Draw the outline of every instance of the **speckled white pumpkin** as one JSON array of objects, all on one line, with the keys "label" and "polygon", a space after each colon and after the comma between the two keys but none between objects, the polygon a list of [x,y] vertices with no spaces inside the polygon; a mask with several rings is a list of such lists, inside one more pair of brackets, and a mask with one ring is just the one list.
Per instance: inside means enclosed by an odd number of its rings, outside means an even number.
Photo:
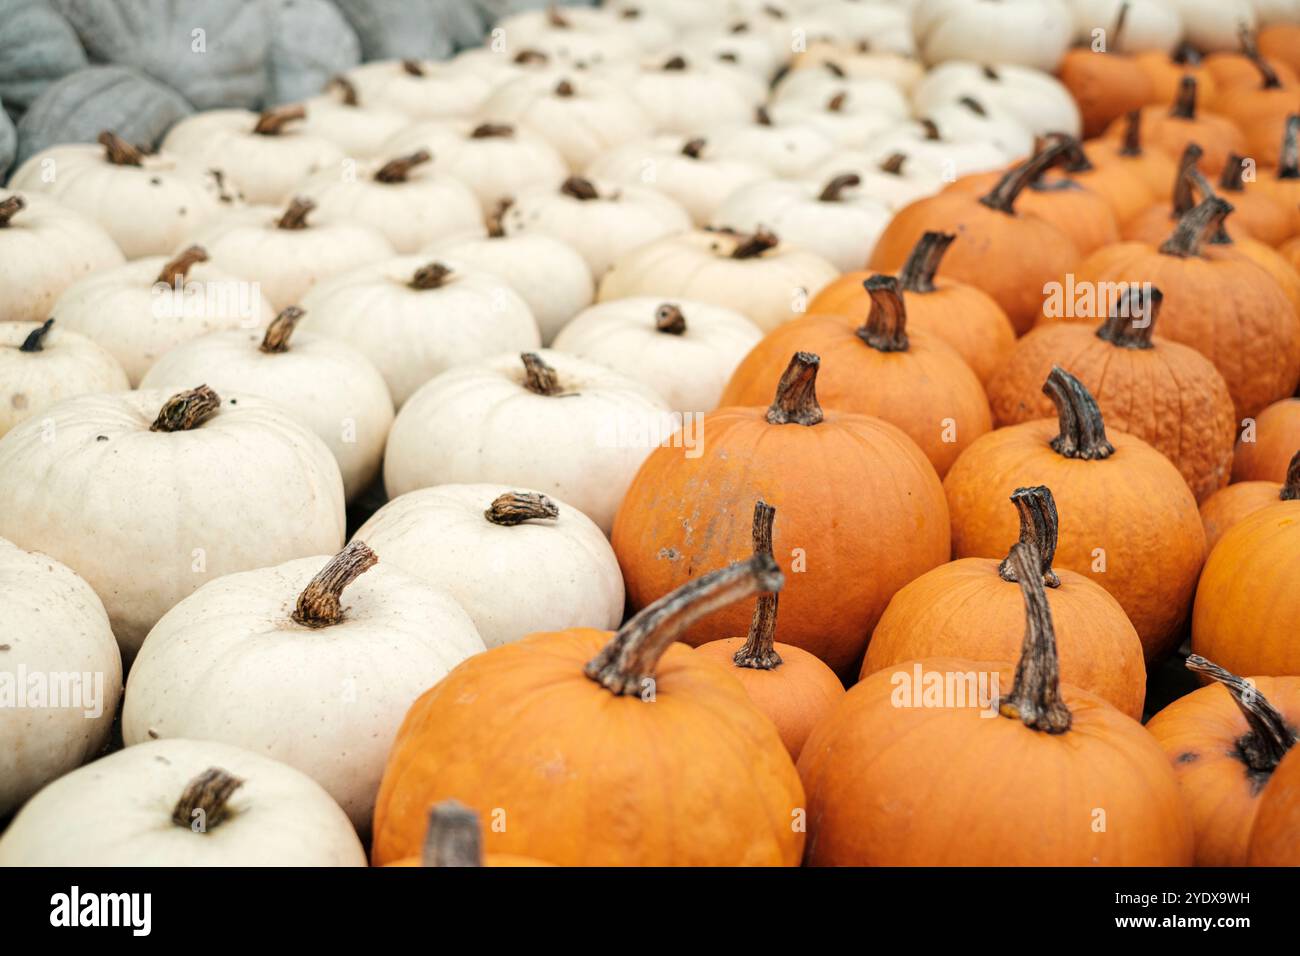
[{"label": "speckled white pumpkin", "polygon": [[125,372],[114,357],[90,339],[71,331],[53,328],[53,318],[44,323],[0,322],[0,438],[24,419],[40,414],[48,407],[65,398],[82,394],[126,390],[130,385]]}]

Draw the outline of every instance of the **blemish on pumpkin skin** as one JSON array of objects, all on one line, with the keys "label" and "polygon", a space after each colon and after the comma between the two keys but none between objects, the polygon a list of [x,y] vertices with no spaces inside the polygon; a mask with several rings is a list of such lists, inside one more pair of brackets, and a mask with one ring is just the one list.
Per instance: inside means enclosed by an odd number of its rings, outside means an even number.
[{"label": "blemish on pumpkin skin", "polygon": [[672,561],[680,560],[682,556],[675,548],[665,547],[660,549],[656,556],[662,560],[664,559]]},{"label": "blemish on pumpkin skin", "polygon": [[23,410],[27,408],[29,403],[27,396],[23,393],[14,393],[11,398],[11,406],[17,410]]},{"label": "blemish on pumpkin skin", "polygon": [[1199,753],[1189,751],[1181,754],[1177,757],[1177,762],[1181,764],[1185,764],[1194,762],[1199,759]]}]

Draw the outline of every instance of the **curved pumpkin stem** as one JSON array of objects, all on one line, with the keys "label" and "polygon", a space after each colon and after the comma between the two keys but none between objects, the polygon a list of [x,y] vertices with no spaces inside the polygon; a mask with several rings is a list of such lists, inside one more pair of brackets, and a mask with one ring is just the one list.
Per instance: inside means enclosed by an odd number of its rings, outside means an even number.
[{"label": "curved pumpkin stem", "polygon": [[342,105],[354,107],[359,106],[359,95],[356,86],[346,75],[339,74],[332,77],[327,84],[327,89],[337,89],[340,93],[340,100]]},{"label": "curved pumpkin stem", "polygon": [[485,218],[485,224],[488,236],[492,238],[502,238],[506,236],[504,221],[505,214],[514,203],[512,198],[507,197],[499,200]]},{"label": "curved pumpkin stem", "polygon": [[1226,217],[1235,207],[1218,196],[1210,196],[1181,216],[1172,235],[1158,248],[1161,253],[1189,259],[1200,254],[1202,246],[1219,232]]},{"label": "curved pumpkin stem", "polygon": [[4,228],[9,227],[10,223],[14,216],[26,206],[26,202],[21,195],[12,195],[0,201],[0,228]]},{"label": "curved pumpkin stem", "polygon": [[553,519],[558,518],[559,510],[555,502],[545,495],[533,492],[507,492],[498,496],[483,513],[489,522],[501,526],[514,526],[530,520]]},{"label": "curved pumpkin stem", "polygon": [[570,176],[563,183],[559,189],[562,194],[581,201],[589,201],[601,198],[595,186],[590,180],[577,176]]},{"label": "curved pumpkin stem", "polygon": [[[1020,522],[1019,541],[1034,544],[1041,563],[1041,575],[1044,586],[1055,588],[1060,586],[1060,580],[1051,567],[1057,545],[1059,522],[1053,495],[1047,486],[1018,487],[1009,498],[1018,511]],[[1018,582],[1010,551],[998,567],[999,576],[1005,581],[1014,583]]]},{"label": "curved pumpkin stem", "polygon": [[470,134],[469,138],[473,139],[496,138],[506,138],[513,137],[515,133],[515,126],[508,124],[485,122],[474,127]]},{"label": "curved pumpkin stem", "polygon": [[1128,157],[1140,157],[1144,154],[1141,142],[1141,120],[1142,116],[1140,108],[1126,113],[1124,133],[1119,154]]},{"label": "curved pumpkin stem", "polygon": [[681,148],[680,153],[685,156],[692,159],[701,159],[707,140],[703,137],[695,137],[685,142]]},{"label": "curved pumpkin stem", "polygon": [[[782,664],[782,659],[774,646],[779,594],[773,591],[766,591],[759,594],[745,644],[733,656],[734,663],[740,667],[768,670],[774,669]],[[753,551],[755,555],[773,556],[772,537],[775,509],[760,499],[755,505],[752,528]]]},{"label": "curved pumpkin stem", "polygon": [[1279,159],[1276,178],[1280,180],[1289,180],[1300,179],[1300,114],[1292,114],[1287,117]]},{"label": "curved pumpkin stem", "polygon": [[123,140],[111,131],[105,130],[99,134],[97,141],[105,147],[105,157],[110,164],[120,166],[133,166],[138,167],[143,165],[143,154],[140,150]]},{"label": "curved pumpkin stem", "polygon": [[173,395],[164,403],[149,431],[162,432],[188,431],[198,427],[218,410],[221,400],[215,391],[206,385],[201,385],[193,389]]},{"label": "curved pumpkin stem", "polygon": [[1016,199],[1024,189],[1037,180],[1048,170],[1067,161],[1070,153],[1070,145],[1059,138],[1051,140],[1031,157],[1005,173],[991,191],[979,200],[985,206],[1013,216]]},{"label": "curved pumpkin stem", "polygon": [[655,311],[655,323],[657,331],[662,333],[681,336],[687,331],[687,322],[679,306],[671,303],[662,303]]},{"label": "curved pumpkin stem", "polygon": [[52,316],[26,336],[23,342],[19,347],[19,352],[32,353],[42,351],[44,347],[44,339],[51,329],[55,321]]},{"label": "curved pumpkin stem", "polygon": [[1169,115],[1174,118],[1192,120],[1196,119],[1197,95],[1197,83],[1195,77],[1186,73],[1181,79],[1179,89]]},{"label": "curved pumpkin stem", "polygon": [[427,150],[421,149],[408,155],[395,158],[386,163],[377,171],[373,177],[375,181],[386,184],[406,183],[410,172],[414,167],[432,160],[432,154]]},{"label": "curved pumpkin stem", "polygon": [[779,239],[775,234],[763,228],[759,227],[752,235],[742,238],[733,249],[729,258],[738,259],[757,258],[778,245]]},{"label": "curved pumpkin stem", "polygon": [[253,129],[253,133],[261,135],[278,135],[282,133],[286,124],[290,122],[304,119],[306,115],[306,109],[301,103],[274,108],[261,113]]},{"label": "curved pumpkin stem", "polygon": [[1171,194],[1172,202],[1172,218],[1178,218],[1185,214],[1196,205],[1195,188],[1200,185],[1195,174],[1197,164],[1203,155],[1203,149],[1195,143],[1188,143],[1180,157]]},{"label": "curved pumpkin stem", "polygon": [[300,307],[291,305],[282,310],[268,326],[258,349],[263,353],[280,353],[287,352],[290,347],[290,341],[297,324],[305,313]]},{"label": "curved pumpkin stem", "polygon": [[948,248],[956,238],[955,234],[928,230],[916,243],[899,273],[899,279],[903,290],[915,293],[929,293],[935,291],[934,278],[940,263]]},{"label": "curved pumpkin stem", "polygon": [[341,598],[343,590],[359,576],[377,563],[378,557],[368,546],[359,541],[353,541],[332,558],[311,580],[299,596],[291,618],[297,623],[307,627],[320,628],[337,624],[343,617]]},{"label": "curved pumpkin stem", "polygon": [[829,181],[818,195],[818,201],[825,202],[833,202],[844,201],[843,191],[861,185],[861,177],[855,173],[845,173],[836,176]]},{"label": "curved pumpkin stem", "polygon": [[[1148,289],[1142,284],[1132,283],[1128,288],[1120,301],[1116,303],[1109,316],[1096,333],[1098,337],[1118,347],[1132,349],[1149,349],[1154,347],[1152,337],[1163,299],[1163,293],[1153,286]],[[1144,319],[1139,325],[1138,319]]]},{"label": "curved pumpkin stem", "polygon": [[156,279],[154,284],[176,285],[178,280],[183,284],[193,266],[199,263],[208,261],[209,257],[205,249],[197,245],[191,245],[165,264]]},{"label": "curved pumpkin stem", "polygon": [[285,230],[300,230],[308,228],[307,216],[316,208],[316,203],[311,199],[303,197],[295,197],[277,221],[277,228]]},{"label": "curved pumpkin stem", "polygon": [[1058,435],[1050,441],[1052,449],[1064,457],[1083,460],[1098,460],[1107,458],[1114,453],[1114,448],[1106,437],[1103,419],[1095,399],[1079,380],[1059,366],[1053,366],[1042,388],[1056,406],[1060,429]]},{"label": "curved pumpkin stem", "polygon": [[766,421],[773,425],[795,424],[810,426],[820,423],[824,416],[816,397],[815,383],[820,363],[819,355],[800,351],[793,356],[777,387],[775,398],[766,415]]},{"label": "curved pumpkin stem", "polygon": [[1026,609],[1026,631],[1011,693],[999,701],[1000,716],[1019,720],[1030,729],[1056,734],[1067,732],[1072,724],[1072,715],[1060,695],[1059,665],[1054,628],[1041,574],[1042,560],[1033,541],[1021,541],[1014,545],[1008,558],[1020,587]]},{"label": "curved pumpkin stem", "polygon": [[1187,669],[1210,678],[1225,688],[1247,721],[1251,730],[1237,741],[1237,754],[1253,772],[1269,775],[1297,741],[1296,732],[1288,725],[1284,716],[1260,693],[1252,682],[1236,675],[1198,655],[1192,653],[1185,662]]},{"label": "curved pumpkin stem", "polygon": [[584,668],[585,675],[618,696],[639,693],[652,676],[660,658],[685,630],[698,619],[722,607],[764,591],[777,592],[783,586],[784,578],[774,559],[767,554],[756,554],[750,558],[691,581],[649,605],[629,620]]},{"label": "curved pumpkin stem", "polygon": [[872,306],[864,325],[857,330],[858,337],[871,347],[882,352],[892,352],[907,351],[909,347],[906,325],[907,321],[906,309],[898,279],[892,276],[877,274],[864,281],[863,286],[871,298]]},{"label": "curved pumpkin stem", "polygon": [[430,810],[421,857],[422,867],[480,867],[484,865],[480,824],[478,816],[474,811],[455,800],[447,800],[434,805]]},{"label": "curved pumpkin stem", "polygon": [[539,356],[535,353],[521,353],[520,357],[525,369],[525,377],[522,384],[529,391],[535,394],[545,396],[555,396],[561,394],[562,390],[556,371]]},{"label": "curved pumpkin stem", "polygon": [[228,802],[233,794],[243,785],[245,781],[218,767],[210,767],[190,780],[173,808],[172,821],[176,826],[199,832],[207,832],[219,825],[228,816]]},{"label": "curved pumpkin stem", "polygon": [[423,64],[417,59],[408,58],[401,61],[401,68],[406,75],[419,78],[425,76],[425,70]]},{"label": "curved pumpkin stem", "polygon": [[449,280],[453,273],[451,268],[440,262],[433,262],[417,269],[410,280],[406,284],[408,288],[424,291],[440,288]]}]

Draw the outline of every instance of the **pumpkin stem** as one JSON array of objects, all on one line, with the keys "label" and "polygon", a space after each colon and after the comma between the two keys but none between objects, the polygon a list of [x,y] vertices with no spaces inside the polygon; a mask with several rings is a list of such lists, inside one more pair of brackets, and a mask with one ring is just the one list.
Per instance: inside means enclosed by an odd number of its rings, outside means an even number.
[{"label": "pumpkin stem", "polygon": [[792,424],[812,426],[821,422],[824,416],[816,397],[815,385],[820,363],[819,355],[801,351],[795,353],[778,384],[774,400],[766,414],[766,421],[773,425]]},{"label": "pumpkin stem", "polygon": [[754,121],[756,125],[769,126],[773,125],[769,112],[765,106],[761,106],[756,107]]},{"label": "pumpkin stem", "polygon": [[99,134],[97,141],[105,147],[105,155],[108,162],[113,165],[142,167],[143,155],[141,151],[123,140],[111,131],[105,130]]},{"label": "pumpkin stem", "polygon": [[1072,715],[1060,696],[1059,664],[1053,623],[1041,573],[1042,561],[1034,541],[1021,541],[1013,545],[1008,559],[1020,587],[1026,610],[1026,629],[1011,693],[998,702],[1001,716],[1019,720],[1030,729],[1056,734],[1067,732],[1072,724]]},{"label": "pumpkin stem", "polygon": [[217,411],[221,401],[216,392],[206,385],[201,385],[193,389],[173,395],[164,404],[150,427],[150,431],[161,432],[172,432],[193,430],[201,425]]},{"label": "pumpkin stem", "polygon": [[337,624],[343,617],[341,598],[343,590],[363,573],[377,563],[378,556],[363,542],[354,540],[333,557],[311,580],[299,596],[291,616],[294,622],[309,628],[321,628]]},{"label": "pumpkin stem", "polygon": [[440,288],[445,284],[453,273],[451,268],[439,262],[433,262],[417,269],[412,278],[407,284],[407,288],[424,291]]},{"label": "pumpkin stem", "polygon": [[653,674],[659,660],[671,645],[698,619],[722,607],[765,591],[779,591],[785,580],[774,559],[767,554],[756,554],[745,561],[737,562],[689,582],[649,605],[631,618],[584,668],[585,675],[618,696],[640,693]]},{"label": "pumpkin stem", "polygon": [[959,98],[956,102],[976,115],[982,117],[987,117],[988,113],[987,109],[977,100],[973,97],[967,95]]},{"label": "pumpkin stem", "polygon": [[1105,49],[1106,53],[1118,52],[1119,42],[1127,22],[1131,4],[1127,0],[1119,6],[1114,24],[1111,31],[1110,40]]},{"label": "pumpkin stem", "polygon": [[1300,114],[1292,114],[1287,117],[1278,165],[1277,180],[1300,179]]},{"label": "pumpkin stem", "polygon": [[1192,120],[1196,119],[1197,82],[1194,76],[1186,73],[1181,79],[1179,89],[1169,115],[1174,118]]},{"label": "pumpkin stem", "polygon": [[454,800],[447,800],[433,806],[429,812],[427,829],[422,850],[421,862],[423,867],[480,867],[484,865],[479,818],[474,811]]},{"label": "pumpkin stem", "polygon": [[217,767],[210,767],[190,780],[173,808],[172,821],[175,825],[196,832],[205,833],[210,831],[226,819],[228,812],[228,800],[246,782]]},{"label": "pumpkin stem", "polygon": [[828,112],[837,113],[842,112],[847,100],[847,92],[841,91],[832,96],[828,101],[825,108]]},{"label": "pumpkin stem", "polygon": [[331,78],[328,84],[328,88],[335,88],[340,91],[342,105],[355,107],[359,105],[359,95],[355,85],[346,75],[338,74]]},{"label": "pumpkin stem", "polygon": [[1050,443],[1053,450],[1064,457],[1082,460],[1098,460],[1108,458],[1115,450],[1106,437],[1103,419],[1095,399],[1079,380],[1059,366],[1053,366],[1043,386],[1043,392],[1051,398],[1058,412],[1059,433]]},{"label": "pumpkin stem", "polygon": [[1233,152],[1229,156],[1218,183],[1220,189],[1229,191],[1240,192],[1245,190],[1244,173],[1248,162],[1247,158]]},{"label": "pumpkin stem", "polygon": [[560,193],[581,201],[588,201],[595,200],[600,198],[598,191],[590,180],[577,176],[569,176],[560,187]]},{"label": "pumpkin stem", "polygon": [[515,203],[512,198],[507,197],[499,200],[484,221],[489,238],[503,238],[506,234],[504,226],[504,217],[507,211]]},{"label": "pumpkin stem", "polygon": [[300,307],[291,305],[282,310],[268,326],[259,348],[263,353],[283,353],[289,350],[291,337],[300,319],[306,313]]},{"label": "pumpkin stem", "polygon": [[495,138],[508,138],[514,136],[515,132],[514,125],[486,122],[478,125],[471,131],[470,138],[474,139]]},{"label": "pumpkin stem", "polygon": [[277,228],[287,230],[299,230],[308,228],[307,216],[317,206],[313,200],[303,197],[295,197],[277,222]]},{"label": "pumpkin stem", "polygon": [[1015,202],[1022,191],[1042,176],[1048,170],[1068,160],[1070,144],[1059,138],[1049,140],[1032,156],[1005,173],[989,193],[978,200],[984,205],[1009,215],[1015,215]]},{"label": "pumpkin stem", "polygon": [[827,60],[822,63],[822,67],[833,76],[840,79],[845,78],[847,74],[843,67],[831,60]]},{"label": "pumpkin stem", "polygon": [[423,77],[425,74],[425,69],[419,60],[408,58],[401,61],[401,66],[404,73],[410,76],[417,77]]},{"label": "pumpkin stem", "polygon": [[522,65],[533,64],[533,63],[542,64],[549,62],[550,58],[545,52],[534,48],[526,48],[517,52],[513,59],[514,63]]},{"label": "pumpkin stem", "polygon": [[524,387],[529,391],[542,396],[558,396],[562,391],[556,371],[536,353],[529,352],[520,354],[525,370]]},{"label": "pumpkin stem", "polygon": [[[1060,587],[1060,580],[1051,567],[1057,545],[1059,521],[1053,495],[1047,486],[1018,487],[1009,498],[1017,510],[1020,521],[1019,541],[1033,543],[1040,560],[1041,575],[1044,586],[1053,588]],[[999,563],[998,572],[1001,579],[1015,584],[1017,579],[1011,553]]]},{"label": "pumpkin stem", "polygon": [[1281,82],[1276,72],[1272,67],[1261,55],[1256,42],[1249,29],[1244,22],[1239,25],[1238,31],[1243,54],[1255,67],[1260,74],[1261,82],[1260,89],[1276,89],[1282,86]]},{"label": "pumpkin stem", "polygon": [[[778,594],[774,591],[764,591],[759,594],[745,644],[732,657],[736,666],[767,670],[773,670],[784,662],[774,646],[778,601]],[[752,527],[753,550],[755,555],[764,555],[772,559],[772,536],[775,508],[760,500],[755,503]]]},{"label": "pumpkin stem", "polygon": [[655,316],[656,329],[660,332],[673,335],[683,335],[687,330],[687,324],[680,307],[671,303],[663,303],[656,309]]},{"label": "pumpkin stem", "polygon": [[253,129],[253,133],[263,135],[278,135],[282,133],[285,125],[290,122],[304,119],[306,115],[305,107],[300,104],[293,104],[274,108],[261,113]]},{"label": "pumpkin stem", "polygon": [[752,235],[746,237],[735,246],[730,254],[730,258],[738,259],[760,258],[764,253],[778,245],[779,240],[776,235],[760,226]]},{"label": "pumpkin stem", "polygon": [[845,173],[836,176],[830,180],[818,195],[818,200],[824,202],[837,202],[843,200],[843,192],[847,189],[861,185],[861,177],[855,173]]},{"label": "pumpkin stem", "polygon": [[548,497],[542,494],[533,492],[506,492],[494,499],[484,514],[488,521],[499,526],[514,526],[530,520],[555,519],[559,515],[558,506]]},{"label": "pumpkin stem", "polygon": [[1293,500],[1300,499],[1300,450],[1290,459],[1284,483],[1279,493],[1279,500]]},{"label": "pumpkin stem", "polygon": [[25,207],[26,203],[22,196],[18,195],[12,195],[0,201],[0,228],[8,227],[13,216]]},{"label": "pumpkin stem", "polygon": [[1126,113],[1124,133],[1121,147],[1119,154],[1128,157],[1139,157],[1143,155],[1143,150],[1141,144],[1141,109],[1136,109]]},{"label": "pumpkin stem", "polygon": [[871,299],[871,309],[865,323],[857,331],[858,337],[871,347],[882,352],[908,351],[909,343],[906,329],[907,315],[899,280],[893,276],[877,274],[864,281],[863,286]]},{"label": "pumpkin stem", "polygon": [[30,353],[42,351],[44,347],[43,341],[55,322],[52,316],[26,336],[23,343],[19,346],[19,351]]},{"label": "pumpkin stem", "polygon": [[935,291],[934,278],[940,263],[948,248],[956,238],[955,234],[932,231],[927,231],[916,243],[899,273],[900,284],[904,291],[916,293],[929,293]]},{"label": "pumpkin stem", "polygon": [[1286,754],[1298,742],[1296,732],[1288,725],[1285,718],[1258,690],[1252,681],[1238,676],[1196,654],[1191,654],[1184,663],[1187,669],[1210,678],[1225,688],[1247,721],[1250,730],[1237,741],[1238,755],[1253,772],[1264,774],[1271,773]]},{"label": "pumpkin stem", "polygon": [[575,88],[571,82],[567,79],[561,79],[553,90],[555,95],[562,98],[568,98],[574,96],[576,92]]},{"label": "pumpkin stem", "polygon": [[1226,217],[1234,208],[1230,203],[1212,194],[1181,216],[1172,235],[1158,248],[1161,253],[1182,258],[1198,256],[1204,243],[1218,233]]},{"label": "pumpkin stem", "polygon": [[429,151],[422,149],[405,156],[396,158],[384,164],[374,175],[375,181],[386,184],[401,183],[406,182],[411,169],[418,165],[428,162],[433,158]]},{"label": "pumpkin stem", "polygon": [[1188,41],[1183,41],[1175,49],[1170,58],[1172,62],[1185,66],[1198,66],[1203,62],[1203,58],[1199,50]]},{"label": "pumpkin stem", "polygon": [[692,159],[700,159],[707,141],[702,137],[695,137],[684,143],[680,151],[682,155],[684,155]]},{"label": "pumpkin stem", "polygon": [[877,169],[881,172],[891,175],[902,175],[908,158],[905,153],[896,152],[891,154],[877,165]]},{"label": "pumpkin stem", "polygon": [[1157,288],[1138,283],[1131,283],[1113,307],[1109,316],[1098,329],[1097,336],[1115,346],[1130,349],[1153,349],[1152,337],[1163,299],[1163,293]]},{"label": "pumpkin stem", "polygon": [[1177,168],[1172,193],[1172,214],[1174,218],[1180,217],[1196,205],[1195,188],[1199,185],[1195,175],[1196,165],[1203,155],[1203,149],[1195,143],[1188,143],[1181,155]]},{"label": "pumpkin stem", "polygon": [[192,245],[165,264],[156,279],[154,284],[164,284],[170,287],[176,285],[179,281],[182,285],[186,280],[190,271],[195,264],[208,261],[208,255],[205,249],[197,245]]},{"label": "pumpkin stem", "polygon": [[547,17],[548,25],[554,28],[561,29],[567,29],[571,27],[571,23],[561,12],[557,4],[551,3],[547,9]]},{"label": "pumpkin stem", "polygon": [[679,54],[673,56],[663,63],[662,70],[667,71],[683,71],[687,69],[688,65],[686,59]]}]

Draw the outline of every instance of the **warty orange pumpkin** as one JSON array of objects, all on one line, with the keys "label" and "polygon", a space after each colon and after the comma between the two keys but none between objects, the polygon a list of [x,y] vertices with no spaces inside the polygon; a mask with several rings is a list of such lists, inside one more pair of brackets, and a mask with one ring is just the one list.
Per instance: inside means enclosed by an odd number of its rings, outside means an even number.
[{"label": "warty orange pumpkin", "polygon": [[1291,457],[1284,482],[1265,480],[1246,480],[1235,482],[1217,491],[1201,504],[1202,521],[1206,531],[1208,555],[1226,531],[1246,517],[1279,501],[1292,501],[1300,499],[1300,451]]},{"label": "warty orange pumpkin", "polygon": [[1251,421],[1245,422],[1234,451],[1232,482],[1264,481],[1283,482],[1288,480],[1291,465],[1296,449],[1300,449],[1300,398],[1288,397],[1267,406]]},{"label": "warty orange pumpkin", "polygon": [[[1203,154],[1202,148],[1196,143],[1188,143],[1180,156],[1173,176],[1160,195],[1138,214],[1130,219],[1122,228],[1123,240],[1133,242],[1141,242],[1157,246],[1167,238],[1184,215],[1196,206],[1197,202],[1214,194],[1212,188],[1196,167]],[[1236,235],[1248,234],[1248,227],[1234,216],[1223,220],[1215,238],[1223,238],[1226,231]]]},{"label": "warty orange pumpkin", "polygon": [[1254,51],[1248,61],[1254,74],[1250,82],[1221,89],[1214,108],[1223,115],[1231,118],[1245,134],[1246,148],[1244,155],[1263,157],[1270,156],[1284,138],[1288,117],[1300,110],[1300,84],[1293,75],[1285,82],[1278,75],[1284,68],[1279,64],[1276,69]]},{"label": "warty orange pumpkin", "polygon": [[398,867],[536,867],[553,865],[528,857],[511,854],[483,854],[479,814],[455,800],[447,800],[430,807],[424,841],[419,854],[399,859],[387,865]]},{"label": "warty orange pumpkin", "polygon": [[1300,866],[1300,755],[1300,748],[1293,747],[1273,773],[1271,783],[1261,798],[1251,833],[1246,862],[1252,866]]},{"label": "warty orange pumpkin", "polygon": [[1154,101],[1156,92],[1150,73],[1133,56],[1120,52],[1120,42],[1129,10],[1129,4],[1121,4],[1114,24],[1101,51],[1085,45],[1068,50],[1057,68],[1058,77],[1075,99],[1081,114],[1084,136],[1099,136],[1112,121],[1131,110],[1138,109]]},{"label": "warty orange pumpkin", "polygon": [[[1108,162],[1099,159],[1094,163],[1094,155],[1105,151],[1101,141],[1094,140],[1085,144],[1069,138],[1072,149],[1069,160],[1063,168],[1043,177],[1048,186],[1063,177],[1095,193],[1108,203],[1117,224],[1121,226],[1150,205],[1157,193],[1148,182],[1144,173],[1140,150],[1136,157],[1125,156],[1123,152],[1127,145],[1121,147],[1121,151],[1113,154],[1116,158]],[[1137,162],[1127,161],[1136,158]]]},{"label": "warty orange pumpkin", "polygon": [[[1170,106],[1159,102],[1142,108],[1142,117],[1147,145],[1162,149],[1171,156],[1178,156],[1190,141],[1201,144],[1205,151],[1205,168],[1216,176],[1225,165],[1229,152],[1246,152],[1246,139],[1239,127],[1228,117],[1198,108],[1198,78],[1185,74],[1180,81],[1177,95]],[[1104,135],[1117,140],[1125,135],[1126,127],[1117,120]]]}]

